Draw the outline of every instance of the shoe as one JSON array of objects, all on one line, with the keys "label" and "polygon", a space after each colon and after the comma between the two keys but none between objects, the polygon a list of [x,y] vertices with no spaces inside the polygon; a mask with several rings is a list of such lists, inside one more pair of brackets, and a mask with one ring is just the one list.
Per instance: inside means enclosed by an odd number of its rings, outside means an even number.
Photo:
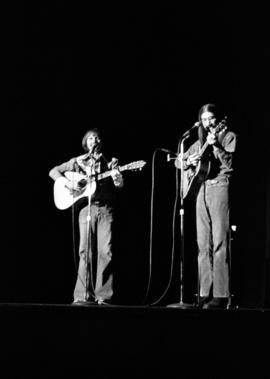
[{"label": "shoe", "polygon": [[111,300],[97,299],[96,301],[98,305],[102,305],[109,306],[113,304],[109,301]]},{"label": "shoe", "polygon": [[181,302],[169,304],[166,306],[169,308],[174,308],[185,309],[189,309],[196,308],[196,304],[186,303],[181,301]]},{"label": "shoe", "polygon": [[203,307],[203,309],[226,309],[228,304],[228,298],[224,298],[216,297],[217,298],[213,298],[210,302],[206,303]]},{"label": "shoe", "polygon": [[199,296],[199,299],[197,303],[197,308],[203,308],[204,306],[205,305],[210,302],[211,298],[208,296]]},{"label": "shoe", "polygon": [[95,305],[95,302],[90,300],[75,299],[72,303],[71,305],[80,306],[84,306]]}]

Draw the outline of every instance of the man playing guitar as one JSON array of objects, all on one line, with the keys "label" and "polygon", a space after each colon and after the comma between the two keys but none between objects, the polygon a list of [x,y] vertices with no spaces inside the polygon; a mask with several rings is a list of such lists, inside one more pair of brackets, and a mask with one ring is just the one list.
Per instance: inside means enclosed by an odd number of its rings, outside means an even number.
[{"label": "man playing guitar", "polygon": [[230,294],[228,256],[229,251],[230,221],[229,184],[233,170],[232,159],[236,145],[236,134],[227,130],[224,119],[218,123],[218,114],[217,107],[213,104],[207,104],[201,107],[199,115],[198,140],[189,147],[183,158],[179,155],[176,160],[175,164],[177,168],[181,168],[181,159],[183,159],[184,174],[184,196],[193,196],[196,200],[196,220],[198,251],[198,275],[200,288],[198,306],[205,308],[223,308],[227,306]]},{"label": "man playing guitar", "polygon": [[[86,187],[87,178],[98,176],[103,171],[110,169],[110,174],[93,189],[88,191],[89,197],[82,197],[78,203],[77,214],[79,226],[80,239],[79,246],[79,263],[77,279],[73,294],[75,305],[106,304],[110,302],[113,295],[113,276],[112,259],[113,253],[112,238],[114,218],[115,202],[118,189],[122,188],[124,184],[123,176],[117,168],[117,159],[113,157],[110,161],[105,157],[101,150],[102,144],[100,131],[94,128],[87,131],[83,137],[82,144],[85,154],[72,158],[68,161],[56,166],[50,170],[49,175],[55,182],[55,184],[63,184],[63,188],[69,193],[74,194],[74,205],[79,193]],[[66,209],[70,204],[64,206],[61,202],[61,191],[59,197],[56,203],[61,205],[58,209]],[[82,173],[86,179],[79,181],[72,178]],[[65,176],[66,172],[74,174],[66,178]]]}]

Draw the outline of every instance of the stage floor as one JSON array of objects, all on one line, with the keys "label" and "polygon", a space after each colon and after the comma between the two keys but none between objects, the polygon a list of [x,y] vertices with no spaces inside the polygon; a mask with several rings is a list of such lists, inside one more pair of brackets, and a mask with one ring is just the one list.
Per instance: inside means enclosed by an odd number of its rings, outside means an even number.
[{"label": "stage floor", "polygon": [[223,310],[179,309],[154,306],[75,306],[63,304],[37,304],[3,303],[0,306],[1,330],[1,367],[8,370],[2,378],[41,378],[64,377],[75,372],[75,377],[84,375],[88,378],[109,378],[113,375],[119,378],[226,378],[237,375],[244,377],[269,378],[270,373],[268,368],[270,316],[270,309],[246,309],[242,308]]}]

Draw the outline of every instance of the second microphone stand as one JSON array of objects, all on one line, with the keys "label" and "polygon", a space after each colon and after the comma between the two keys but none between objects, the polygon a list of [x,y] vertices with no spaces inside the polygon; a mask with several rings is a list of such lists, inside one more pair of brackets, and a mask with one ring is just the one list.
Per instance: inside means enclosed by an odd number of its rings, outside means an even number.
[{"label": "second microphone stand", "polygon": [[183,188],[184,180],[184,162],[183,158],[184,152],[184,141],[189,138],[189,134],[187,132],[182,138],[180,142],[180,174],[180,208],[179,212],[180,218],[180,244],[181,242],[180,250],[181,248],[180,257],[180,297],[179,302],[167,305],[167,307],[174,308],[180,308],[184,309],[191,308],[194,306],[191,304],[183,302],[184,292],[184,255],[185,251],[184,234],[184,218],[185,214],[184,205],[184,186]]},{"label": "second microphone stand", "polygon": [[88,182],[86,191],[87,191],[88,202],[87,209],[87,220],[86,240],[87,240],[86,244],[87,248],[85,266],[86,264],[85,281],[85,286],[84,301],[86,305],[91,303],[89,300],[89,296],[94,297],[93,271],[92,247],[91,234],[91,211],[92,195],[95,189],[95,183],[91,177],[92,175],[91,171],[87,171],[87,178]]},{"label": "second microphone stand", "polygon": [[[91,235],[90,237],[91,229],[91,194],[89,190],[88,196],[87,217],[87,230],[86,234],[87,242],[86,260],[85,265],[86,263],[85,282],[85,289],[84,300],[87,304],[88,301],[89,293],[89,289],[90,279],[89,281],[90,273],[90,269],[92,272],[92,261],[91,240]],[[92,276],[91,274],[91,278],[92,280]]]}]

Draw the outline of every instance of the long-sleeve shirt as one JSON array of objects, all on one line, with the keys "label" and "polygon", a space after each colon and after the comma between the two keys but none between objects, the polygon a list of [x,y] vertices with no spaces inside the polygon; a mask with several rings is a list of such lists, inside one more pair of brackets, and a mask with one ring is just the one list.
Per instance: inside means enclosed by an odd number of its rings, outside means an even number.
[{"label": "long-sleeve shirt", "polygon": [[[49,176],[54,180],[62,176],[64,176],[65,172],[70,171],[79,173],[83,175],[94,175],[105,172],[114,168],[115,164],[111,162],[107,162],[102,154],[98,154],[94,157],[90,158],[88,154],[87,154],[76,157],[70,159],[70,160],[52,168],[49,173]],[[114,203],[116,199],[117,194],[117,190],[110,175],[109,177],[97,181],[97,187],[92,197],[91,201],[98,201],[106,203]]]},{"label": "long-sleeve shirt", "polygon": [[[202,158],[210,163],[210,171],[206,179],[211,179],[223,177],[229,177],[233,170],[232,162],[233,154],[236,148],[236,134],[230,131],[228,131],[223,137],[220,142],[217,148],[214,150],[213,146],[209,145],[204,153]],[[183,166],[184,170],[188,170],[191,166],[187,165],[187,160],[189,156],[195,153],[200,153],[201,147],[200,141],[198,140],[190,146],[188,150],[184,153],[183,162]],[[178,158],[175,162],[176,168],[181,168],[180,161]]]}]

